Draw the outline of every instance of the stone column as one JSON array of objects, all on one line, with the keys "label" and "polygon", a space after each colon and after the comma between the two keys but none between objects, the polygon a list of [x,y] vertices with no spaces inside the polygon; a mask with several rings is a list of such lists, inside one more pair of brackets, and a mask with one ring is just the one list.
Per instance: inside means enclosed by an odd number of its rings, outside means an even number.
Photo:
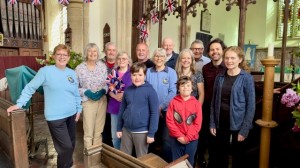
[{"label": "stone column", "polygon": [[[126,51],[130,55],[136,53],[131,53],[131,36],[132,16],[132,0],[120,1],[119,0],[116,2],[117,8],[117,29],[116,34],[117,32],[116,44],[118,48],[118,51]],[[132,46],[132,47],[136,47],[134,46]]]},{"label": "stone column", "polygon": [[[84,3],[83,8],[83,48],[90,42],[89,39],[89,8],[90,4],[88,3]],[[92,5],[94,4],[92,3],[91,3]]]},{"label": "stone column", "polygon": [[81,0],[71,0],[69,4],[67,9],[67,13],[68,17],[67,19],[71,29],[72,29],[72,42],[71,47],[73,51],[83,53],[83,1]]}]

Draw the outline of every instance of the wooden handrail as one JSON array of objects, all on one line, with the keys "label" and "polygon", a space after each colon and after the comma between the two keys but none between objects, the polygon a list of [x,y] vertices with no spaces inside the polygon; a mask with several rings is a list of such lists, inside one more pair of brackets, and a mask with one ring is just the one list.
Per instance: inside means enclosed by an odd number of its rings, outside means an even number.
[{"label": "wooden handrail", "polygon": [[280,91],[281,92],[287,89],[288,87],[289,89],[292,85],[292,83],[298,83],[296,82],[300,81],[300,77],[299,77],[293,81],[292,82],[285,85],[279,89]]},{"label": "wooden handrail", "polygon": [[12,103],[0,97],[0,116],[1,122],[0,129],[1,131],[2,129],[5,134],[1,134],[1,138],[2,142],[10,142],[8,143],[0,143],[0,146],[3,147],[4,151],[8,156],[11,159],[13,167],[19,168],[22,167],[28,167],[29,165],[28,154],[27,142],[26,129],[26,123],[25,118],[26,118],[24,110],[19,110],[13,111],[8,117],[6,110],[8,107],[12,105]]}]

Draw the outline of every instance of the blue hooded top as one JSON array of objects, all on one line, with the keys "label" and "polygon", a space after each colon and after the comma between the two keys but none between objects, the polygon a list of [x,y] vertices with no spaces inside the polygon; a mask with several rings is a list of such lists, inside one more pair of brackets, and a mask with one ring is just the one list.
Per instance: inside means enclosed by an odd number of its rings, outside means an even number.
[{"label": "blue hooded top", "polygon": [[148,132],[148,137],[153,137],[158,128],[159,114],[159,105],[158,98],[157,94],[152,85],[146,82],[142,85],[137,87],[133,84],[126,89],[124,93],[118,117],[117,132],[121,132],[123,127],[124,128],[131,132]]}]

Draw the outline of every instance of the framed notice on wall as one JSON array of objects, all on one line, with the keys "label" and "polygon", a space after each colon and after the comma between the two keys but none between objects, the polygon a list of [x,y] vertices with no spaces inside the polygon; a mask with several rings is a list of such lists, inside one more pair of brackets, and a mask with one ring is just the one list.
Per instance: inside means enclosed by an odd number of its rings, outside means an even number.
[{"label": "framed notice on wall", "polygon": [[201,11],[201,18],[200,27],[200,31],[201,31],[205,32],[210,33],[211,23],[211,13],[209,13],[209,12],[206,8],[206,10]]}]

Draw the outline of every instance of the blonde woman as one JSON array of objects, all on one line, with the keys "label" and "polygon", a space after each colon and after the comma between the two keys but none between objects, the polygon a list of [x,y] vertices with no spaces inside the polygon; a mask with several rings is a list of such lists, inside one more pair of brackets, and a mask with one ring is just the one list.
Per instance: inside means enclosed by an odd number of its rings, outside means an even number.
[{"label": "blonde woman", "polygon": [[201,71],[195,71],[195,63],[194,56],[193,52],[189,49],[183,49],[180,53],[178,58],[177,61],[175,70],[176,70],[178,78],[179,78],[183,76],[187,76],[191,78],[192,80],[193,86],[192,88],[193,90],[191,95],[197,98],[200,103],[202,104],[204,100],[204,80]]}]

